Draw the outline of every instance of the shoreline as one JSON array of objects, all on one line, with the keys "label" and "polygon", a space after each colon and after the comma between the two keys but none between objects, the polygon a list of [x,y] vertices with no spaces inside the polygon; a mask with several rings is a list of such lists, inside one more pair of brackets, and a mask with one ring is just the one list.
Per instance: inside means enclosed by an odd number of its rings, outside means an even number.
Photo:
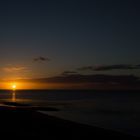
[{"label": "shoreline", "polygon": [[77,123],[70,121],[51,116],[42,114],[38,112],[34,109],[29,109],[21,107],[0,106],[0,126],[1,124],[0,130],[1,134],[5,136],[10,136],[15,138],[21,136],[23,137],[21,138],[29,138],[27,137],[36,138],[44,138],[53,139],[64,138],[68,139],[77,138],[107,138],[111,139],[116,138],[130,138],[135,139],[136,137],[130,135],[124,134],[117,132],[96,127],[86,125]]}]

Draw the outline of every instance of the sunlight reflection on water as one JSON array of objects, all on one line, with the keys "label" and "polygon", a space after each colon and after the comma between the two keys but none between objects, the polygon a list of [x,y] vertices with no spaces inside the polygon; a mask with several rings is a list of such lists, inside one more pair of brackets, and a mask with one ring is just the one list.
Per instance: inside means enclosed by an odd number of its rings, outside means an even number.
[{"label": "sunlight reflection on water", "polygon": [[13,91],[12,94],[12,102],[16,102],[16,91]]},{"label": "sunlight reflection on water", "polygon": [[17,94],[16,90],[13,90],[11,93],[10,91],[9,98],[2,98],[1,97],[0,102],[11,102],[24,103],[33,103],[33,100],[31,99],[26,99],[18,98],[17,96],[18,92]]}]

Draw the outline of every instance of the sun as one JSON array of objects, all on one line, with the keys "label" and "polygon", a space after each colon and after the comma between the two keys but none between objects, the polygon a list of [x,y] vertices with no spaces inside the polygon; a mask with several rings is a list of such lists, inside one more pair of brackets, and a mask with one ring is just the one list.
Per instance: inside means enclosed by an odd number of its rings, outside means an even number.
[{"label": "sun", "polygon": [[13,84],[12,87],[13,90],[15,90],[17,86],[15,85],[17,84]]}]

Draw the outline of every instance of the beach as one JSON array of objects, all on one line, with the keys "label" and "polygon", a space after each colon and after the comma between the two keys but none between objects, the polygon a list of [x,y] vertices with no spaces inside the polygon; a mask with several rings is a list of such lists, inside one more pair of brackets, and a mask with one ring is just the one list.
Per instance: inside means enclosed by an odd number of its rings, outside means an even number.
[{"label": "beach", "polygon": [[18,139],[36,138],[41,139],[39,138],[48,139],[63,139],[61,138],[68,139],[75,139],[75,138],[79,139],[83,138],[85,139],[89,139],[93,138],[94,139],[105,138],[110,139],[119,138],[123,139],[128,138],[135,139],[136,137],[130,135],[126,135],[118,132],[110,131],[112,130],[107,130],[100,128],[82,124],[54,117],[47,115],[48,114],[45,115],[30,107],[19,106],[1,105],[0,108],[0,133],[1,137],[7,138]]},{"label": "beach", "polygon": [[[43,91],[27,91],[17,91],[13,99],[12,91],[0,91],[0,118],[1,134],[5,136],[20,136],[43,137],[47,137],[51,138],[57,136],[53,134],[56,134],[61,137],[65,137],[65,135],[74,138],[74,136],[81,137],[81,138],[85,137],[102,137],[100,136],[110,137],[111,133],[116,134],[114,135],[122,134],[126,136],[131,135],[129,136],[140,137],[139,132],[140,125],[139,120],[140,120],[139,99],[140,99],[139,92],[106,92],[84,91],[57,91],[53,90],[51,91],[47,90]],[[6,135],[7,133],[11,135]],[[105,133],[109,133],[109,135]]]}]

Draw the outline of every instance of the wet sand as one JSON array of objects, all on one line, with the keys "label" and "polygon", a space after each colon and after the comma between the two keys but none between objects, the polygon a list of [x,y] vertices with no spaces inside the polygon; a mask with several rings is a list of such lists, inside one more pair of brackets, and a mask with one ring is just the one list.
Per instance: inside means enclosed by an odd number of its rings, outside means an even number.
[{"label": "wet sand", "polygon": [[86,125],[80,124],[73,122],[61,119],[47,115],[42,114],[36,111],[36,110],[29,107],[25,107],[19,106],[18,107],[14,106],[9,106],[5,105],[7,106],[1,106],[0,109],[0,136],[3,137],[13,139],[23,139],[36,138],[41,139],[39,138],[46,139],[74,139],[97,139],[101,138],[114,139],[128,139],[126,138],[133,139],[138,139],[135,137],[116,132]]}]

